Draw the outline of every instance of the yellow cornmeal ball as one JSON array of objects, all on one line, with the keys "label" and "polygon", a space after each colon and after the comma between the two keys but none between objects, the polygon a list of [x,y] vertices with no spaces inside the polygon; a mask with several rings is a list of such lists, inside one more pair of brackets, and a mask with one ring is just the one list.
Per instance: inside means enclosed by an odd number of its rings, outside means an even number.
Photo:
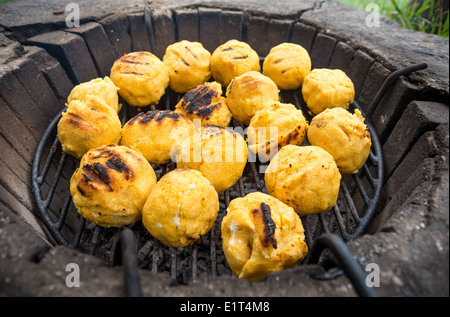
[{"label": "yellow cornmeal ball", "polygon": [[223,218],[221,228],[223,248],[228,265],[236,276],[247,279],[254,282],[258,281],[269,273],[279,271],[293,267],[306,256],[308,249],[305,242],[304,229],[300,219],[293,209],[275,198],[260,192],[253,192],[241,198],[233,199],[230,203],[225,217]]},{"label": "yellow cornmeal ball", "polygon": [[152,167],[139,152],[124,146],[103,146],[92,149],[85,154],[80,162],[80,166],[74,173],[70,181],[70,191],[75,205],[79,214],[91,222],[104,227],[120,227],[134,223],[140,220],[142,216],[142,209],[152,188],[156,183],[156,176]]},{"label": "yellow cornmeal ball", "polygon": [[219,202],[218,195],[211,183],[198,171],[190,169],[175,169],[163,176],[153,188],[143,208],[143,216],[142,220],[144,225],[151,235],[166,245],[173,247],[184,247],[196,241],[202,236],[209,232],[214,225],[216,219],[219,211]]},{"label": "yellow cornmeal ball", "polygon": [[364,122],[364,118],[357,108],[353,114],[342,108],[333,108],[327,109],[316,116],[312,119],[310,129],[308,132],[308,139],[311,145],[319,146],[332,155],[342,175],[343,174],[352,174],[357,173],[364,164],[369,156],[371,144],[371,137],[367,127]]},{"label": "yellow cornmeal ball", "polygon": [[248,138],[249,148],[253,153],[257,153],[260,157],[268,159],[274,156],[280,148],[288,144],[301,145],[306,139],[306,135],[308,127],[308,123],[301,110],[297,109],[293,104],[276,102],[271,105],[257,112],[251,119],[248,130]]},{"label": "yellow cornmeal ball", "polygon": [[201,43],[197,42],[191,42],[183,39],[182,41],[169,45],[166,49],[165,55],[163,57],[163,62],[167,67],[169,71],[169,75],[170,79],[169,84],[170,88],[176,92],[180,93],[184,93],[208,81],[211,76],[211,66],[210,68],[211,53],[205,49]]},{"label": "yellow cornmeal ball", "polygon": [[115,61],[111,69],[110,77],[113,82],[119,89],[119,94],[130,106],[141,107],[157,104],[164,94],[169,82],[169,71],[162,61],[154,55],[148,52],[143,51],[141,52],[132,52],[121,57]]},{"label": "yellow cornmeal ball", "polygon": [[180,140],[191,135],[193,128],[193,124],[188,118],[181,114],[169,110],[163,111],[155,110],[144,113],[140,113],[131,119],[123,126],[121,144],[140,151],[151,164],[164,164],[171,161],[171,151],[173,146]]},{"label": "yellow cornmeal ball", "polygon": [[302,84],[306,75],[310,74],[311,68],[311,60],[308,52],[301,45],[290,43],[282,43],[272,48],[266,57],[263,64],[263,74],[271,78],[277,85],[279,89],[291,90],[299,88]]},{"label": "yellow cornmeal ball", "polygon": [[342,70],[336,69],[326,69],[313,69],[305,78],[302,88],[302,94],[307,106],[312,113],[316,115],[328,108],[332,108],[339,107],[347,109],[354,99],[355,93],[353,82],[351,80]]},{"label": "yellow cornmeal ball", "polygon": [[179,143],[176,157],[177,167],[182,168],[190,168],[200,171],[212,184],[219,194],[232,186],[238,181],[242,174],[246,164],[248,156],[248,151],[247,144],[240,134],[222,127],[206,125],[195,129],[191,138],[184,139]]},{"label": "yellow cornmeal ball", "polygon": [[238,121],[248,125],[251,119],[256,112],[270,105],[274,102],[279,100],[279,90],[275,83],[268,77],[256,71],[251,71],[235,78],[227,88],[226,95],[227,104],[235,119]]},{"label": "yellow cornmeal ball", "polygon": [[186,93],[178,103],[174,111],[183,114],[193,121],[196,119],[200,120],[201,125],[206,125],[206,124],[222,126],[224,127],[228,126],[232,118],[232,115],[227,105],[226,100],[222,95],[222,88],[220,84],[216,82],[211,82],[200,85]]},{"label": "yellow cornmeal ball", "polygon": [[88,95],[82,100],[71,100],[66,111],[62,113],[62,116],[57,125],[57,134],[62,146],[63,151],[79,159],[90,149],[100,146],[119,143],[121,136],[121,123],[119,118],[117,112],[98,97]]},{"label": "yellow cornmeal ball", "polygon": [[104,101],[110,106],[117,112],[119,112],[122,106],[119,102],[118,93],[118,89],[111,80],[108,76],[101,78],[97,78],[87,82],[79,84],[73,88],[68,97],[67,102],[69,103],[73,100],[83,100],[88,95],[93,95],[98,97]]},{"label": "yellow cornmeal ball", "polygon": [[246,43],[233,39],[219,46],[213,53],[211,57],[211,67],[212,77],[223,86],[227,87],[234,78],[250,71],[255,71],[259,72],[260,70],[259,55]]},{"label": "yellow cornmeal ball", "polygon": [[265,172],[265,182],[268,193],[293,208],[300,216],[327,211],[336,204],[340,186],[341,175],[332,156],[327,152],[321,148],[316,146],[304,146],[288,145],[283,147],[271,161]]}]

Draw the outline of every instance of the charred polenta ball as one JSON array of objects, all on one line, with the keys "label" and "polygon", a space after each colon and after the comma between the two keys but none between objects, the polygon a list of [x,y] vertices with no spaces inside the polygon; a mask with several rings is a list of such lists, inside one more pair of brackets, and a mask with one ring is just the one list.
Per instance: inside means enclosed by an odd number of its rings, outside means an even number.
[{"label": "charred polenta ball", "polygon": [[259,56],[247,43],[233,39],[219,46],[213,53],[211,57],[211,67],[212,77],[223,86],[227,87],[234,78],[250,71],[260,71]]},{"label": "charred polenta ball", "polygon": [[302,88],[302,94],[307,106],[312,113],[316,115],[328,108],[332,108],[339,107],[347,109],[354,99],[355,91],[353,83],[349,77],[341,70],[337,69],[324,69],[313,69],[305,78]]},{"label": "charred polenta ball", "polygon": [[153,188],[143,208],[143,224],[152,236],[156,238],[165,244],[172,247],[184,247],[196,241],[202,236],[209,232],[213,226],[217,217],[219,210],[219,204],[218,195],[211,183],[198,171],[190,169],[175,169],[162,177]]},{"label": "charred polenta ball", "polygon": [[183,114],[191,120],[199,119],[202,125],[210,124],[224,127],[228,126],[232,118],[232,115],[227,105],[226,100],[222,95],[222,88],[220,84],[216,82],[211,82],[200,85],[186,93],[178,103],[175,108],[175,112]]},{"label": "charred polenta ball", "polygon": [[151,165],[139,152],[124,146],[103,146],[92,149],[85,154],[80,162],[80,167],[76,169],[70,181],[70,191],[75,205],[80,215],[92,222],[103,227],[121,227],[139,221],[142,215],[142,209],[151,190],[156,183],[156,176]]},{"label": "charred polenta ball", "polygon": [[342,174],[352,174],[357,173],[364,164],[369,156],[371,144],[371,137],[360,111],[357,108],[353,114],[342,108],[327,109],[316,116],[312,119],[310,130],[308,130],[308,139],[311,145],[319,146],[332,155],[339,169]]},{"label": "charred polenta ball", "polygon": [[301,145],[306,139],[306,135],[308,128],[308,123],[301,110],[297,109],[293,104],[276,102],[271,105],[257,112],[251,119],[248,130],[248,138],[249,148],[253,153],[257,153],[260,157],[267,158],[273,157],[279,149],[288,144]]},{"label": "charred polenta ball", "polygon": [[98,97],[104,101],[117,112],[119,112],[122,106],[119,102],[118,93],[118,89],[111,80],[108,76],[101,78],[97,78],[87,82],[79,84],[73,88],[69,95],[67,102],[69,103],[73,100],[81,100],[85,99],[87,95],[93,95]]},{"label": "charred polenta ball", "polygon": [[248,125],[251,119],[256,112],[272,104],[276,101],[279,101],[279,91],[277,85],[268,77],[256,71],[250,71],[233,79],[227,88],[226,95],[227,104],[235,119],[238,121]]},{"label": "charred polenta ball", "polygon": [[88,95],[82,100],[71,100],[68,104],[67,110],[63,112],[57,126],[57,134],[62,146],[63,151],[79,159],[90,149],[99,146],[119,143],[121,136],[121,124],[117,112],[98,97]]},{"label": "charred polenta ball", "polygon": [[201,43],[197,42],[191,42],[183,39],[182,41],[169,45],[163,57],[163,62],[167,67],[169,71],[169,75],[170,79],[169,84],[170,88],[176,92],[180,93],[184,93],[208,81],[211,76],[211,66],[210,68],[211,55],[209,51],[205,49]]},{"label": "charred polenta ball", "polygon": [[224,252],[228,265],[236,276],[254,281],[258,281],[265,276],[270,273],[293,267],[306,256],[308,249],[305,242],[304,229],[300,219],[293,209],[272,196],[259,192],[253,192],[241,198],[234,199],[230,202],[226,215],[222,221],[221,230]]},{"label": "charred polenta ball", "polygon": [[247,144],[240,134],[222,127],[206,125],[195,129],[191,138],[183,139],[178,145],[176,159],[177,167],[194,169],[200,171],[212,184],[219,194],[235,184],[241,176],[245,167],[248,156],[248,151]]},{"label": "charred polenta ball", "polygon": [[311,68],[311,60],[307,51],[300,45],[292,43],[282,43],[272,48],[266,57],[263,64],[263,74],[271,78],[277,85],[279,89],[293,90],[299,88],[302,84],[306,75],[310,74]]},{"label": "charred polenta ball", "polygon": [[151,164],[164,164],[170,162],[171,158],[171,152],[172,148],[179,140],[192,135],[193,126],[192,122],[184,115],[168,110],[163,111],[155,110],[144,113],[140,113],[131,119],[123,126],[121,144],[140,151]]},{"label": "charred polenta ball", "polygon": [[121,57],[115,61],[111,69],[110,77],[113,82],[119,89],[119,94],[130,106],[141,107],[157,104],[164,94],[169,82],[169,71],[162,61],[158,57],[148,52],[143,51],[139,52],[132,52]]},{"label": "charred polenta ball", "polygon": [[300,216],[327,211],[336,204],[340,186],[341,175],[332,156],[322,148],[315,146],[304,146],[288,145],[283,147],[271,161],[265,172],[265,182],[268,193],[293,208]]}]

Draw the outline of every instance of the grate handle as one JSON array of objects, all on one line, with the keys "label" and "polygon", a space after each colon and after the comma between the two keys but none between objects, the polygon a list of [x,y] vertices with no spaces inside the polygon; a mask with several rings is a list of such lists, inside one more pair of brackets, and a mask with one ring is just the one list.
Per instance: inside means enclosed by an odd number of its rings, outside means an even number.
[{"label": "grate handle", "polygon": [[366,112],[367,116],[371,117],[374,111],[377,107],[381,100],[384,96],[388,88],[391,87],[392,83],[401,76],[405,76],[411,73],[416,71],[425,69],[428,67],[427,63],[417,63],[419,64],[414,64],[397,70],[393,72],[388,76],[386,78],[368,108]]},{"label": "grate handle", "polygon": [[334,234],[323,234],[315,240],[311,249],[311,256],[309,261],[314,264],[318,264],[320,256],[325,249],[327,248],[331,250],[338,260],[345,274],[350,280],[355,288],[356,292],[362,297],[377,297],[377,295],[373,289],[368,287],[365,283],[366,276],[362,269],[353,257],[347,246],[341,238]]}]

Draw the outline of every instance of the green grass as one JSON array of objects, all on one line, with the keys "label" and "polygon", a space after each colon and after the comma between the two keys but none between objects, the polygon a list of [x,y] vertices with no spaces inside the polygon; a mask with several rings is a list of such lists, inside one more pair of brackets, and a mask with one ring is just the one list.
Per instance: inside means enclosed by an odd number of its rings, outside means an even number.
[{"label": "green grass", "polygon": [[449,37],[449,15],[448,11],[443,12],[441,7],[443,0],[384,0],[380,1],[366,0],[335,0],[338,2],[344,3],[357,8],[364,10],[368,4],[375,3],[379,6],[380,14],[390,18],[406,28],[427,33],[437,34],[442,36]]}]

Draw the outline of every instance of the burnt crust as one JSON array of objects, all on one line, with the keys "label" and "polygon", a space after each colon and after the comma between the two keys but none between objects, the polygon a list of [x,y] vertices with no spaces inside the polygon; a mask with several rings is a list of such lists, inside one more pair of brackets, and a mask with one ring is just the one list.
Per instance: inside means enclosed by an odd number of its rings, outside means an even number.
[{"label": "burnt crust", "polygon": [[261,240],[262,243],[266,248],[271,242],[275,250],[277,247],[277,242],[274,236],[276,227],[276,225],[271,216],[271,211],[270,206],[261,201],[260,207],[252,210],[253,217],[258,220],[262,222],[263,226],[263,236]]},{"label": "burnt crust", "polygon": [[214,100],[219,97],[219,93],[208,85],[201,85],[187,92],[183,97],[181,101],[181,104],[183,108],[188,114],[192,114],[199,117],[208,119],[213,113],[216,108],[220,107],[222,103],[220,102],[215,103]]},{"label": "burnt crust", "polygon": [[127,125],[131,125],[135,123],[146,124],[147,124],[152,121],[155,121],[159,123],[165,119],[167,118],[168,119],[176,121],[177,121],[184,116],[183,115],[170,110],[163,110],[165,111],[157,110],[153,110],[149,111],[145,112],[147,113],[141,112],[139,113],[127,122]]},{"label": "burnt crust", "polygon": [[[132,181],[134,179],[135,175],[131,167],[124,159],[121,154],[113,150],[112,146],[107,146],[100,148],[89,157],[90,160],[96,160],[92,163],[87,163],[81,166],[82,176],[77,186],[77,190],[84,196],[88,196],[89,191],[95,190],[99,187],[104,188],[109,191],[114,191],[115,178],[113,173],[124,173],[123,177],[128,181]],[[140,158],[135,157],[136,161]]]}]

